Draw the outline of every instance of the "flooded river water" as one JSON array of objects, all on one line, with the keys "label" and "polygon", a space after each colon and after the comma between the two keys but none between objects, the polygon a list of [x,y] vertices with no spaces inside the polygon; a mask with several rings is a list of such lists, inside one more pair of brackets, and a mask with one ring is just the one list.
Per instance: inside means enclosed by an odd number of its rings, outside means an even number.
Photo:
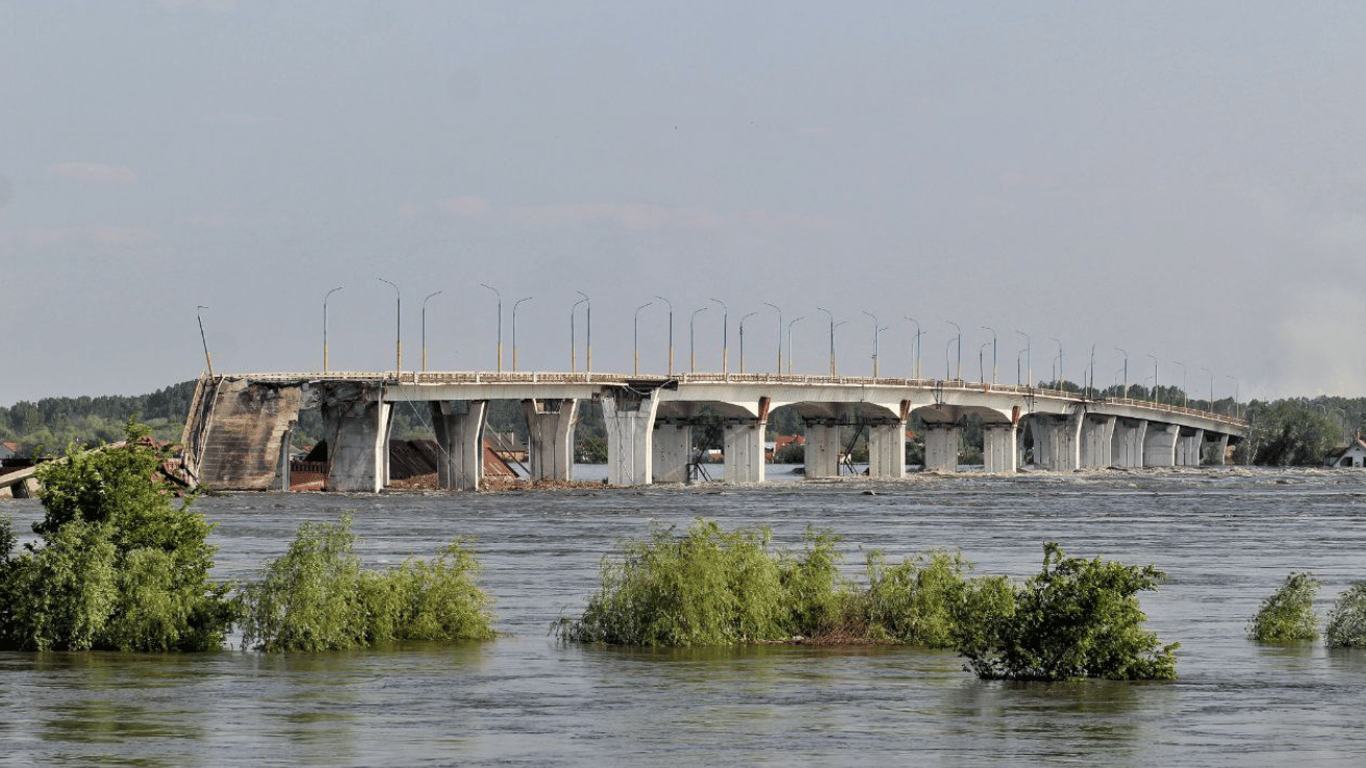
[{"label": "flooded river water", "polygon": [[[489,643],[342,653],[266,655],[234,649],[203,655],[0,654],[0,765],[258,766],[577,765],[859,765],[1354,766],[1366,764],[1366,652],[1328,651],[1319,643],[1276,649],[1246,640],[1248,619],[1291,570],[1311,570],[1322,582],[1320,612],[1354,580],[1366,578],[1366,474],[1329,471],[1257,471],[1217,468],[1126,473],[916,476],[905,481],[779,482],[745,489],[721,485],[468,494],[263,494],[202,498],[195,507],[214,523],[219,577],[247,580],[268,559],[282,554],[303,520],[333,520],[351,509],[362,555],[374,567],[426,555],[456,535],[473,536],[502,636]],[[1044,540],[1057,540],[1069,554],[1155,565],[1169,574],[1160,591],[1142,596],[1150,626],[1164,642],[1181,642],[1176,682],[1013,684],[976,680],[953,653],[918,649],[771,647],[652,651],[561,645],[548,633],[555,617],[579,613],[598,584],[598,562],[620,539],[645,536],[650,520],[685,526],[698,517],[773,528],[775,544],[797,546],[807,524],[839,533],[851,574],[867,549],[880,548],[893,560],[938,546],[963,551],[980,572],[1025,577],[1038,570]],[[42,514],[36,501],[0,502],[20,532]]]}]

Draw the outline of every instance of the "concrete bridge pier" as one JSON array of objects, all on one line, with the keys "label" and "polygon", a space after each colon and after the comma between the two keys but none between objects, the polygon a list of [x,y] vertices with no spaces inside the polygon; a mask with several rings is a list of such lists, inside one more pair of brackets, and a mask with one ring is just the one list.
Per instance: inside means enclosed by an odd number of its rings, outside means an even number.
[{"label": "concrete bridge pier", "polygon": [[1113,429],[1111,466],[1125,468],[1138,468],[1143,466],[1144,456],[1144,447],[1148,424],[1147,420],[1118,418]]},{"label": "concrete bridge pier", "polygon": [[842,448],[839,424],[832,420],[807,420],[805,426],[804,471],[806,478],[838,477],[840,452]]},{"label": "concrete bridge pier", "polygon": [[1112,466],[1113,435],[1116,417],[1092,414],[1088,414],[1082,419],[1081,432],[1080,466],[1090,468],[1106,468]]},{"label": "concrete bridge pier", "polygon": [[1201,462],[1201,455],[1204,442],[1204,429],[1180,429],[1176,445],[1176,454],[1175,458],[1177,466],[1199,466]]},{"label": "concrete bridge pier", "polygon": [[1180,430],[1180,426],[1173,424],[1165,424],[1149,422],[1143,445],[1143,467],[1170,467],[1175,465],[1176,459],[1176,445]]},{"label": "concrete bridge pier", "polygon": [[874,478],[905,478],[906,421],[902,420],[883,423],[870,423],[868,427],[869,477]]},{"label": "concrete bridge pier", "polygon": [[745,419],[726,423],[724,427],[724,467],[725,481],[729,483],[763,483],[766,463],[765,446],[766,420]]},{"label": "concrete bridge pier", "polygon": [[431,409],[435,436],[441,451],[441,460],[438,466],[438,484],[441,489],[477,491],[483,475],[483,439],[487,406],[487,400],[444,400],[431,402]]},{"label": "concrete bridge pier", "polygon": [[652,439],[653,451],[653,482],[684,483],[689,481],[689,466],[693,458],[692,441],[692,425],[689,421],[661,419],[655,423]]},{"label": "concrete bridge pier", "polygon": [[652,480],[653,449],[651,445],[658,402],[653,397],[628,390],[615,390],[613,394],[602,394],[600,398],[608,439],[608,482],[613,485],[626,486],[649,485]]},{"label": "concrete bridge pier", "polygon": [[574,422],[577,410],[577,399],[530,399],[522,401],[528,428],[528,448],[531,480],[568,481],[572,479]]},{"label": "concrete bridge pier", "polygon": [[326,483],[327,490],[376,493],[388,483],[388,438],[391,425],[391,405],[381,400],[325,400],[320,407],[328,447],[329,468]]},{"label": "concrete bridge pier", "polygon": [[1081,430],[1083,419],[1077,416],[1034,415],[1030,419],[1030,426],[1034,439],[1035,465],[1054,471],[1073,471],[1081,467]]},{"label": "concrete bridge pier", "polygon": [[1018,427],[1012,423],[985,423],[982,425],[984,442],[983,458],[986,472],[997,474],[1014,474],[1018,468]]},{"label": "concrete bridge pier", "polygon": [[961,427],[954,423],[935,422],[925,424],[924,442],[925,446],[925,458],[924,469],[928,471],[956,472],[958,467]]},{"label": "concrete bridge pier", "polygon": [[1210,465],[1225,466],[1229,439],[1229,434],[1213,434],[1205,432],[1206,441],[1204,445],[1205,457]]}]

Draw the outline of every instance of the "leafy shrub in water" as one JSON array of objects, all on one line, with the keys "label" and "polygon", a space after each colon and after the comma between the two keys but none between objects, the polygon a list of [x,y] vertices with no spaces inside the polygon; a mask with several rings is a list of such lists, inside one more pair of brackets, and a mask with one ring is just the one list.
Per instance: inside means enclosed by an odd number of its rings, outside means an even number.
[{"label": "leafy shrub in water", "polygon": [[[654,526],[650,541],[622,542],[620,559],[604,558],[601,567],[602,586],[578,620],[560,619],[555,628],[562,640],[653,646],[721,645],[739,642],[786,639],[794,633],[797,616],[817,621],[832,609],[828,596],[836,578],[834,559],[827,541],[818,541],[804,562],[782,564],[767,550],[771,536],[767,529],[725,532],[713,521],[699,520],[683,535],[675,538],[672,528]],[[789,594],[797,597],[802,604],[788,604],[784,598]]]},{"label": "leafy shrub in water", "polygon": [[338,523],[303,523],[287,553],[266,565],[261,580],[245,585],[241,593],[243,645],[265,651],[321,651],[362,647],[384,641],[486,639],[493,637],[489,598],[474,583],[480,564],[459,538],[443,549],[435,560],[425,562],[410,560],[395,569],[379,572],[364,570],[353,550],[355,538],[350,530],[351,516],[346,514]]},{"label": "leafy shrub in water", "polygon": [[1250,638],[1263,643],[1284,643],[1307,640],[1315,640],[1318,636],[1318,614],[1314,611],[1313,602],[1321,583],[1313,578],[1312,574],[1307,573],[1291,573],[1279,589],[1264,600],[1248,628]]},{"label": "leafy shrub in water", "polygon": [[862,634],[873,640],[931,647],[950,647],[956,620],[955,609],[970,585],[963,574],[972,566],[960,553],[937,550],[916,555],[896,565],[888,565],[880,551],[871,552],[866,559],[867,589],[848,593],[844,618],[848,631],[855,635]]},{"label": "leafy shrub in water", "polygon": [[174,489],[159,477],[159,468],[168,457],[166,451],[138,442],[147,429],[129,422],[126,447],[109,447],[90,452],[69,451],[64,459],[44,464],[37,472],[46,517],[33,526],[43,541],[15,551],[16,541],[7,523],[0,535],[0,648],[26,650],[67,650],[110,649],[144,651],[206,650],[220,647],[234,616],[227,585],[208,581],[215,548],[206,543],[212,526],[189,509],[189,500],[173,505]]},{"label": "leafy shrub in water", "polygon": [[602,586],[579,619],[561,618],[555,630],[563,640],[649,646],[714,645],[807,638],[819,643],[888,642],[944,647],[950,644],[956,605],[964,600],[972,585],[962,577],[971,564],[955,553],[937,551],[915,557],[898,565],[888,565],[880,553],[871,553],[867,565],[868,587],[862,590],[839,576],[838,540],[832,533],[807,530],[802,552],[769,551],[769,529],[724,531],[713,521],[699,520],[679,537],[671,528],[655,527],[648,541],[621,543],[619,555],[602,560]]},{"label": "leafy shrub in water", "polygon": [[1366,582],[1357,582],[1350,587],[1338,598],[1329,614],[1325,634],[1326,644],[1331,647],[1366,647]]},{"label": "leafy shrub in water", "polygon": [[963,614],[957,623],[956,640],[958,652],[969,660],[966,667],[984,679],[1059,680],[1089,677],[1123,680],[1175,678],[1175,644],[1160,646],[1155,635],[1141,628],[1146,619],[1135,595],[1140,591],[1153,590],[1165,575],[1151,566],[1141,568],[1108,561],[1068,558],[1055,542],[1046,543],[1042,570],[1020,587],[1013,587],[1001,580],[979,580],[959,604]]}]

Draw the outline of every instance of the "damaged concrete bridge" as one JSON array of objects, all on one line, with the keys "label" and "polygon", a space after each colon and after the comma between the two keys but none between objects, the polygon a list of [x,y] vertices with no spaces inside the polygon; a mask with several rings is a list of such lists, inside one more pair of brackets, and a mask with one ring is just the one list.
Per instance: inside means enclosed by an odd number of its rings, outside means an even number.
[{"label": "damaged concrete bridge", "polygon": [[288,488],[289,438],[301,408],[320,408],[330,455],[327,489],[376,493],[388,483],[387,444],[393,405],[420,402],[428,407],[442,456],[438,476],[442,489],[477,490],[482,475],[483,435],[489,400],[521,400],[528,423],[530,471],[532,480],[572,480],[573,430],[579,400],[599,400],[608,433],[609,483],[626,486],[685,481],[693,454],[692,428],[705,410],[723,417],[725,477],[730,482],[751,483],[764,481],[766,424],[771,410],[792,405],[804,420],[807,478],[838,476],[842,427],[853,424],[868,429],[869,476],[894,479],[905,475],[906,427],[913,414],[924,424],[926,470],[956,472],[963,419],[972,414],[983,423],[985,471],[1012,474],[1023,464],[1028,432],[1036,467],[1062,471],[1085,468],[1191,466],[1223,462],[1228,446],[1249,434],[1245,419],[1146,401],[1088,397],[1076,392],[944,380],[759,374],[684,374],[673,376],[632,376],[598,373],[336,372],[233,374],[201,377],[183,437],[186,470],[195,481],[220,490]]}]

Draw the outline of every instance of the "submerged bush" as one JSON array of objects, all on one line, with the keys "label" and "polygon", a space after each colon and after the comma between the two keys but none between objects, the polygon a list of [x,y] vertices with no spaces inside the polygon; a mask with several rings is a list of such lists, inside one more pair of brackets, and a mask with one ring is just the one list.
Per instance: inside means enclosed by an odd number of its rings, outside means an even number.
[{"label": "submerged bush", "polygon": [[1330,647],[1366,647],[1366,582],[1357,582],[1350,587],[1338,598],[1329,614],[1325,634],[1326,643]]},{"label": "submerged bush", "polygon": [[265,651],[322,651],[362,647],[385,641],[487,639],[493,636],[490,600],[475,583],[480,564],[459,538],[443,549],[434,561],[409,560],[397,568],[380,572],[364,570],[353,548],[355,538],[350,530],[351,516],[346,514],[338,523],[303,523],[287,553],[266,565],[261,580],[247,584],[241,592],[243,645]]},{"label": "submerged bush", "polygon": [[555,632],[564,640],[630,645],[659,646],[715,645],[785,639],[797,633],[798,624],[821,621],[833,612],[832,595],[837,579],[833,542],[829,537],[808,538],[807,556],[799,560],[783,559],[767,551],[772,533],[767,529],[724,531],[713,521],[699,520],[681,536],[673,536],[673,528],[653,527],[650,541],[622,542],[620,558],[604,558],[601,565],[602,586],[578,620],[560,619]]},{"label": "submerged bush", "polygon": [[1175,644],[1160,646],[1155,635],[1141,628],[1146,619],[1135,595],[1140,591],[1153,590],[1165,574],[1151,566],[1138,567],[1097,559],[1068,558],[1055,542],[1046,543],[1042,570],[1019,588],[1000,580],[985,579],[975,583],[959,604],[962,615],[957,624],[956,646],[968,660],[966,667],[983,679],[1060,680],[1091,677],[1124,680],[1175,678]]},{"label": "submerged bush", "polygon": [[1319,633],[1317,628],[1319,617],[1312,606],[1321,583],[1313,578],[1312,574],[1306,572],[1289,574],[1283,585],[1274,593],[1263,601],[1256,615],[1248,626],[1250,638],[1263,643],[1284,643],[1316,639]]},{"label": "submerged bush", "polygon": [[840,578],[836,536],[807,529],[802,552],[770,551],[771,532],[767,529],[724,531],[713,521],[699,520],[680,536],[671,528],[653,527],[649,541],[622,542],[618,555],[602,560],[602,585],[578,619],[562,618],[554,627],[561,640],[651,646],[716,645],[801,639],[818,643],[882,642],[947,647],[951,642],[958,604],[965,600],[973,585],[962,576],[972,566],[957,553],[934,551],[891,566],[878,551],[868,555],[866,589]]},{"label": "submerged bush", "polygon": [[57,650],[193,651],[220,648],[233,617],[232,603],[226,596],[229,586],[208,580],[215,549],[206,542],[212,526],[189,509],[190,499],[175,505],[175,490],[159,473],[168,452],[145,440],[147,429],[129,421],[126,445],[85,452],[71,449],[63,459],[46,463],[37,471],[45,517],[32,527],[43,539],[16,552],[14,536],[7,523],[0,535],[0,649]]}]

